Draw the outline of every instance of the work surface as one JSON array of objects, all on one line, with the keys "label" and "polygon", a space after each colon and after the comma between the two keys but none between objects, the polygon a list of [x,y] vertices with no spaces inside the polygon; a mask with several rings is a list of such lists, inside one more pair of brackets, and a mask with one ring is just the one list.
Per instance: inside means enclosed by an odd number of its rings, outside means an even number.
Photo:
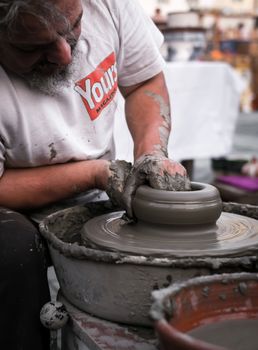
[{"label": "work surface", "polygon": [[[232,67],[225,63],[203,62],[186,62],[184,63],[167,63],[165,71],[165,75],[171,101],[172,121],[172,132],[169,141],[168,149],[170,158],[177,160],[219,157],[228,155],[231,150],[236,122],[239,111],[240,95],[244,88],[244,84],[242,80]],[[119,112],[116,116],[115,125],[115,139],[117,154],[116,158],[121,159],[132,160],[132,140],[126,125],[125,119],[123,113],[123,102],[121,102]]]}]

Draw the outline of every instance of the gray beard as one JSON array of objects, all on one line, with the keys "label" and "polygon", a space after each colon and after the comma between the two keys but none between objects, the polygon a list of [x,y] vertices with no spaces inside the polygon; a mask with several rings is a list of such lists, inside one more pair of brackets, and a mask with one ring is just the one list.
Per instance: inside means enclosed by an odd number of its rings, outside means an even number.
[{"label": "gray beard", "polygon": [[67,66],[59,70],[48,76],[44,75],[38,70],[33,71],[23,76],[27,83],[31,88],[36,89],[42,93],[50,96],[54,96],[58,95],[63,92],[64,89],[70,87],[74,81],[72,79],[75,74],[77,70],[76,67],[78,67],[79,49],[75,48],[72,55],[72,62]]}]

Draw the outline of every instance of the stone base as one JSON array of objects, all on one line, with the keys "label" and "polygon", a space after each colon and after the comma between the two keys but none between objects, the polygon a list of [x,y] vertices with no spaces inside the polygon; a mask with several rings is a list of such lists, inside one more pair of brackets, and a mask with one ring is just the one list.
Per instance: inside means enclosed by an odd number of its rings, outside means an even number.
[{"label": "stone base", "polygon": [[64,328],[62,328],[62,345],[61,350],[131,350],[157,350],[157,341],[153,328],[134,327],[111,322],[100,319],[81,311],[70,304],[63,296],[59,294],[58,298],[65,306],[69,314],[70,318],[68,322]]}]

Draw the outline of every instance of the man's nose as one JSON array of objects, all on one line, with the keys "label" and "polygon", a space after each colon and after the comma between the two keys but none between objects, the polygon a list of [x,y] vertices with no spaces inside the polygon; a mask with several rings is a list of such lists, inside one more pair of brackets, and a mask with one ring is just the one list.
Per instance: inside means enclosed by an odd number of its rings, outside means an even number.
[{"label": "man's nose", "polygon": [[71,47],[64,37],[59,37],[57,41],[50,47],[47,53],[47,60],[52,63],[59,65],[65,66],[71,63],[72,61],[72,56]]}]

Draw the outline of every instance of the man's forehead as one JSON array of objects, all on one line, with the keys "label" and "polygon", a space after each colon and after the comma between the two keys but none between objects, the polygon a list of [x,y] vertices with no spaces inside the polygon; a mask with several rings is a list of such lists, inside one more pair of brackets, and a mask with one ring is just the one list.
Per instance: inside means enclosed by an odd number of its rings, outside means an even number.
[{"label": "man's forehead", "polygon": [[13,31],[10,37],[12,42],[20,41],[25,42],[34,41],[41,42],[48,41],[56,36],[57,31],[59,26],[56,23],[57,30],[55,31],[53,27],[49,25],[48,26],[42,22],[37,19],[34,15],[26,14],[21,14],[16,23],[15,31]]},{"label": "man's forehead", "polygon": [[50,4],[51,5],[58,9],[60,12],[68,16],[70,16],[80,8],[82,8],[82,4],[81,0],[48,0]]},{"label": "man's forehead", "polygon": [[[17,19],[16,25],[16,29],[12,36],[12,41],[20,41],[25,42],[33,40],[36,40],[43,43],[54,39],[59,34],[66,33],[69,28],[69,25],[73,26],[73,24],[81,14],[82,11],[81,2],[80,0],[73,1],[69,0],[48,0],[50,4],[54,4],[56,11],[56,16],[52,13],[47,16],[46,12],[42,14],[39,11],[37,14],[27,13],[20,13]],[[73,3],[73,6],[70,4]]]}]

